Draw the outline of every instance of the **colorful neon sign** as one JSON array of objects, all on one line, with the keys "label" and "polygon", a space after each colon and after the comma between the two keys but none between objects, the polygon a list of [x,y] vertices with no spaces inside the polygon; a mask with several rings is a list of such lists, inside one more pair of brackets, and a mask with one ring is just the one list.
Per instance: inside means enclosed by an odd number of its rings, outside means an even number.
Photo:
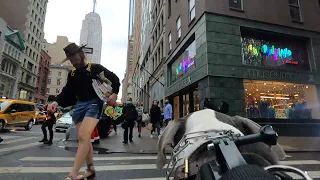
[{"label": "colorful neon sign", "polygon": [[184,59],[176,69],[176,73],[179,74],[180,71],[183,71],[185,73],[187,72],[189,68],[193,66],[195,62],[190,60],[192,59],[188,56],[186,59]]},{"label": "colorful neon sign", "polygon": [[283,48],[275,48],[275,45],[269,46],[266,44],[265,44],[260,47],[258,47],[253,46],[255,45],[249,44],[248,48],[248,52],[252,54],[254,56],[259,56],[261,53],[266,55],[267,56],[273,56],[273,59],[276,61],[280,59],[283,59],[286,64],[298,64],[298,61],[293,61],[292,55],[292,51],[290,49],[286,48],[282,49]]}]

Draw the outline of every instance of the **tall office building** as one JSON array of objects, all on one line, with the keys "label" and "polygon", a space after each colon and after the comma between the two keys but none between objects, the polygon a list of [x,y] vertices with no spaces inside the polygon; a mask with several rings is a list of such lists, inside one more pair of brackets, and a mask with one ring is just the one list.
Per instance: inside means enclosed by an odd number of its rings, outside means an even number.
[{"label": "tall office building", "polygon": [[0,17],[2,17],[12,29],[18,30],[22,35],[25,42],[25,48],[23,56],[21,59],[22,69],[20,81],[18,86],[19,96],[23,94],[27,94],[30,100],[34,99],[36,89],[37,81],[37,77],[40,59],[41,46],[44,39],[44,26],[47,7],[48,0],[22,0],[18,1],[6,0],[0,0]]},{"label": "tall office building", "polygon": [[93,12],[88,13],[83,21],[82,26],[80,38],[80,45],[88,45],[85,47],[92,48],[93,48],[93,54],[87,54],[87,58],[94,63],[100,64],[101,60],[102,39],[102,30],[101,19],[99,15],[95,11],[96,4],[96,0],[94,0]]}]

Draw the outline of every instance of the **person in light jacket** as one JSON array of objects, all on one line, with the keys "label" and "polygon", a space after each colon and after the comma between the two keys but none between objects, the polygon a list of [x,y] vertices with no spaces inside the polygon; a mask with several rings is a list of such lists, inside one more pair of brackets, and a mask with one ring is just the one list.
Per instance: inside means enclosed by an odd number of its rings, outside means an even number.
[{"label": "person in light jacket", "polygon": [[164,116],[164,126],[166,127],[168,124],[172,119],[172,106],[169,102],[169,100],[167,100],[165,101]]}]

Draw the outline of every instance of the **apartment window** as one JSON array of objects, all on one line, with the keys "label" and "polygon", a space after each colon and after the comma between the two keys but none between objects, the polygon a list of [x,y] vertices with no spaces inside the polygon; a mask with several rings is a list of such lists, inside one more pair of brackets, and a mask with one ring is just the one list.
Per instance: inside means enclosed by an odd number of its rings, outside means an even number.
[{"label": "apartment window", "polygon": [[[171,13],[171,0],[168,0],[168,17],[170,17]],[[320,1],[320,0],[319,0],[319,1]]]},{"label": "apartment window", "polygon": [[299,0],[289,0],[290,13],[292,20],[297,21],[303,21],[301,20],[301,16],[300,7]]},{"label": "apartment window", "polygon": [[47,93],[50,93],[50,88],[47,88]]},{"label": "apartment window", "polygon": [[58,76],[61,76],[61,72],[58,72]]},{"label": "apartment window", "polygon": [[48,84],[51,84],[51,79],[48,79]]},{"label": "apartment window", "polygon": [[242,10],[243,9],[242,6],[243,8],[242,4],[242,0],[229,0],[229,7],[233,9],[237,9]]},{"label": "apartment window", "polygon": [[168,36],[169,48],[169,52],[172,48],[172,40],[171,31]]},{"label": "apartment window", "polygon": [[196,15],[195,10],[195,0],[189,0],[189,16],[190,20],[189,18],[190,23],[195,17],[195,13]]},{"label": "apartment window", "polygon": [[61,79],[57,79],[57,85],[61,85]]},{"label": "apartment window", "polygon": [[177,38],[178,40],[181,36],[181,18],[179,17],[176,23],[177,25]]},{"label": "apartment window", "polygon": [[56,92],[57,94],[60,93],[60,89],[56,89]]}]

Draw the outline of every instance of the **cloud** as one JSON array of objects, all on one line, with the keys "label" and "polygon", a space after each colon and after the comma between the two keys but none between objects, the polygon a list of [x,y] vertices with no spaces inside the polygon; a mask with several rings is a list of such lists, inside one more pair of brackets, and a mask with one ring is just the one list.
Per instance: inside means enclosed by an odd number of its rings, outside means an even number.
[{"label": "cloud", "polygon": [[[124,76],[126,65],[128,36],[129,0],[98,0],[97,5],[96,12],[100,15],[102,24],[102,39],[103,39],[101,64],[118,75],[121,82]],[[93,6],[93,0],[53,0],[48,3],[45,27],[45,37],[49,43],[53,43],[58,35],[67,36],[70,42],[74,42],[79,43],[81,27],[82,27],[82,21],[87,13],[92,12]],[[120,100],[122,92],[120,88],[119,98]]]}]

